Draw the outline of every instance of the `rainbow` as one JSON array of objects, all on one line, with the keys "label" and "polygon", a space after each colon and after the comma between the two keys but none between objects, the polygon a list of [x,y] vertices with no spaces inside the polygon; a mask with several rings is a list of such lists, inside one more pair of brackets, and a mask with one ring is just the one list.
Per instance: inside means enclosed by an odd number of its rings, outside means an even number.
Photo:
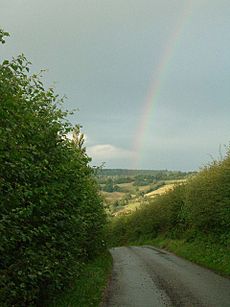
[{"label": "rainbow", "polygon": [[137,132],[135,134],[133,149],[133,169],[137,169],[139,165],[140,160],[143,147],[146,141],[146,137],[148,126],[152,118],[153,110],[159,96],[162,90],[167,72],[168,68],[177,48],[181,36],[183,32],[191,14],[192,0],[188,0],[180,15],[176,24],[169,38],[163,53],[162,52],[161,58],[157,67],[154,71],[154,77],[148,90],[148,93],[145,100],[143,109]]}]

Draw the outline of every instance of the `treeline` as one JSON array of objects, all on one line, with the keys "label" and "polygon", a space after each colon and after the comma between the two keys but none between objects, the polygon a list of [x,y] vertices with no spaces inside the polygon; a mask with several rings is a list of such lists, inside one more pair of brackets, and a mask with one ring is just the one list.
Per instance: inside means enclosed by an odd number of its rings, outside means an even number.
[{"label": "treeline", "polygon": [[[166,238],[174,240],[183,240],[183,242],[193,242],[199,240],[203,242],[201,246],[209,246],[213,250],[213,244],[218,244],[219,248],[225,255],[230,252],[229,248],[230,244],[230,153],[229,151],[224,160],[215,162],[204,168],[196,175],[187,180],[186,183],[180,185],[168,193],[158,197],[151,201],[145,206],[128,216],[119,217],[112,220],[110,230],[110,241],[115,245],[127,244],[138,241],[143,242],[156,238],[160,236]],[[224,260],[219,257],[216,262]],[[228,271],[230,269],[228,263]]]},{"label": "treeline", "polygon": [[[62,111],[59,105],[62,101],[54,92],[52,88],[45,90],[38,75],[29,75],[30,64],[23,55],[10,61],[4,60],[0,66],[0,201],[0,306],[32,306],[45,305],[45,301],[71,285],[72,281],[80,275],[82,266],[104,249],[104,226],[106,217],[104,211],[93,169],[89,165],[89,159],[83,146],[83,139],[78,127],[73,128],[66,119],[68,112]],[[7,33],[0,31],[0,41],[4,42],[4,37]],[[73,130],[73,141],[69,140],[66,135]]]},{"label": "treeline", "polygon": [[[189,173],[184,172],[180,172],[156,171],[149,171],[153,173],[151,174],[144,174],[140,173],[143,171],[133,171],[133,175],[135,172],[139,173],[138,175],[128,176],[124,176],[118,175],[114,176],[110,175],[104,175],[107,174],[111,174],[114,172],[111,170],[107,171],[102,176],[103,170],[99,170],[97,173],[97,180],[100,185],[102,190],[107,192],[111,192],[122,191],[122,188],[118,186],[120,185],[118,184],[127,183],[133,183],[134,186],[141,186],[154,185],[158,184],[163,185],[164,181],[171,180],[182,180],[189,177],[189,176],[194,175],[194,173],[188,172]],[[123,170],[121,171],[125,171],[127,170]]]},{"label": "treeline", "polygon": [[139,170],[119,169],[99,169],[97,173],[99,179],[104,179],[102,178],[106,176],[113,177],[118,177],[116,178],[123,177],[127,177],[144,176],[148,177],[149,176],[153,177],[158,180],[167,180],[182,179],[189,175],[194,174],[194,172],[171,171],[167,170]]},{"label": "treeline", "polygon": [[[137,176],[132,179],[133,187],[135,187],[135,190],[138,190],[138,186],[145,186],[149,185],[149,189],[145,191],[147,192],[146,193],[156,190],[165,185],[165,181],[157,181],[151,177],[150,177]],[[114,180],[110,177],[103,181],[103,185],[101,185],[101,190],[107,192],[111,193],[114,192],[121,192],[128,193],[130,192],[130,188],[123,187],[118,184],[125,183],[130,183],[129,181],[121,182],[124,180]],[[120,177],[122,179],[127,177]]]}]

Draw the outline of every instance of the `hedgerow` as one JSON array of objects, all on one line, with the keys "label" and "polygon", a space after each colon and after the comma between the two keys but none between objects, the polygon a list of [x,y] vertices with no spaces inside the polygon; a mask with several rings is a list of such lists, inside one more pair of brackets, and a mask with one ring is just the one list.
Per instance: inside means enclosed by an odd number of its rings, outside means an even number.
[{"label": "hedgerow", "polygon": [[[82,136],[78,126],[74,128],[67,120],[68,112],[62,110],[61,104],[63,99],[56,95],[53,88],[45,89],[39,75],[29,73],[30,65],[23,54],[11,60],[4,60],[0,65],[0,194],[0,306],[26,306],[43,305],[46,299],[61,290],[70,285],[73,279],[80,274],[82,265],[104,249],[104,235],[105,215],[101,198],[98,193],[98,187],[94,177],[94,170],[89,165],[90,160],[83,146]],[[0,34],[0,42],[4,43],[4,36],[9,35],[1,29]],[[74,137],[72,141],[67,138],[67,134],[74,130]]]},{"label": "hedgerow", "polygon": [[145,206],[128,216],[114,218],[111,222],[109,230],[109,241],[114,245],[126,244],[140,240],[143,241],[161,236],[173,239],[182,239],[189,242],[199,239],[211,243],[217,243],[225,248],[230,249],[230,152],[228,152],[225,158],[221,161],[216,161],[205,167],[195,175],[190,178],[186,183],[178,186],[173,190],[152,200]]}]

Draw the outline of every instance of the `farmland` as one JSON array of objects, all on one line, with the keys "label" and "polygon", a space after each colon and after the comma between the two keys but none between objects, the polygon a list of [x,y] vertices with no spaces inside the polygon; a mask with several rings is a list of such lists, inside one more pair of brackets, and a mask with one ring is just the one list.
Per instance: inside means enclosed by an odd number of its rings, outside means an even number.
[{"label": "farmland", "polygon": [[104,200],[105,206],[109,215],[115,216],[120,215],[126,215],[134,211],[141,206],[144,206],[150,199],[163,194],[174,188],[177,185],[185,182],[187,178],[193,175],[193,173],[188,173],[163,171],[145,170],[142,171],[120,170],[103,170],[98,177],[99,185],[100,183],[101,194]]}]

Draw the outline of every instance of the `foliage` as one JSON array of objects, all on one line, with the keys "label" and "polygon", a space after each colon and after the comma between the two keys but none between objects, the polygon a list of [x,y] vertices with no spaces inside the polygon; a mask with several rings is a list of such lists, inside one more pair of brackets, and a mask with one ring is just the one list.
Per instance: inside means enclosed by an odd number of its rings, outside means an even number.
[{"label": "foliage", "polygon": [[104,291],[107,283],[108,277],[111,271],[112,267],[112,258],[109,252],[107,252],[102,254],[92,261],[86,264],[81,273],[80,277],[76,281],[72,289],[65,292],[58,296],[51,304],[47,304],[47,306],[54,307],[79,306],[83,307],[94,306],[94,307],[99,306],[103,298]]},{"label": "foliage", "polygon": [[114,184],[114,181],[110,178],[108,178],[105,183],[104,187],[102,189],[103,191],[111,193],[114,192],[119,192],[123,190],[116,184]]},{"label": "foliage", "polygon": [[[68,286],[73,278],[78,275],[84,262],[94,257],[104,248],[103,240],[105,217],[102,201],[98,194],[98,187],[94,177],[94,171],[89,165],[90,160],[83,146],[81,134],[78,127],[74,129],[66,119],[68,112],[62,111],[60,105],[62,101],[51,87],[46,91],[39,75],[29,75],[30,64],[23,54],[10,61],[4,60],[0,67],[0,166],[0,194],[1,198],[0,207],[0,306],[31,306],[41,304],[47,296],[55,293]],[[65,135],[72,130],[76,131],[74,141],[70,141]],[[1,30],[0,39],[3,43],[5,32]]]},{"label": "foliage", "polygon": [[112,192],[114,192],[114,186],[113,181],[110,177],[105,184],[104,188],[103,186],[103,191],[111,193]]},{"label": "foliage", "polygon": [[171,191],[154,199],[145,206],[128,216],[116,218],[112,221],[110,228],[110,239],[113,245],[118,245],[136,241],[142,238],[153,239],[160,235],[164,235],[166,238],[175,239],[182,239],[189,242],[205,237],[208,241],[220,244],[225,250],[229,248],[230,240],[230,154],[229,152],[223,161],[215,162],[203,169],[196,175],[187,180],[185,184],[177,186]]},{"label": "foliage", "polygon": [[151,183],[149,189],[145,191],[147,192],[145,193],[149,193],[153,191],[157,190],[165,185],[165,182],[163,181],[155,181],[157,182],[153,182],[152,185]]},{"label": "foliage", "polygon": [[119,184],[125,183],[129,183],[133,182],[133,178],[131,177],[123,177],[119,176],[114,179],[114,183]]},{"label": "foliage", "polygon": [[155,181],[155,176],[147,175],[137,175],[136,177],[135,175],[134,185],[137,186],[145,186],[151,184]]},{"label": "foliage", "polygon": [[5,30],[0,29],[0,43],[4,44],[5,42],[5,37],[9,36],[9,33],[4,31]]}]

